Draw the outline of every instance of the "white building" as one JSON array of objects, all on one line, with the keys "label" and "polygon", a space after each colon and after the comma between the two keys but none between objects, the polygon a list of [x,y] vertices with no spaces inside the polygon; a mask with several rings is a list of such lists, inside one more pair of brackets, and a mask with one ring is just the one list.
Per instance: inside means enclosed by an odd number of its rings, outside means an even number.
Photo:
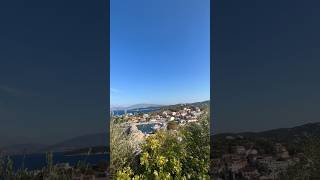
[{"label": "white building", "polygon": [[165,115],[165,118],[168,114],[168,112],[167,111],[163,111],[162,113],[164,117]]},{"label": "white building", "polygon": [[186,121],[188,121],[188,123],[194,122],[197,122],[197,119],[190,119]]},{"label": "white building", "polygon": [[247,150],[246,154],[249,155],[257,155],[258,153],[259,152],[255,149],[251,149]]},{"label": "white building", "polygon": [[244,146],[236,146],[235,149],[235,153],[240,154],[245,154],[246,152],[246,150]]},{"label": "white building", "polygon": [[230,170],[235,173],[238,173],[240,169],[245,168],[247,165],[248,164],[246,160],[242,159],[238,160],[236,160],[232,162],[229,164],[228,165],[229,170]]},{"label": "white building", "polygon": [[143,118],[148,118],[149,116],[149,114],[143,114]]}]

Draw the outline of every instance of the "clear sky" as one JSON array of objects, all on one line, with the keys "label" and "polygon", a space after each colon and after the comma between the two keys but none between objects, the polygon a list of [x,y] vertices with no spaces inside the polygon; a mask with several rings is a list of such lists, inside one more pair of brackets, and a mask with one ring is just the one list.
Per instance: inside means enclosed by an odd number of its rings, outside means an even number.
[{"label": "clear sky", "polygon": [[260,0],[248,0],[244,1],[234,0],[217,0],[213,2],[211,10],[213,14],[212,20],[214,24],[213,31],[213,43],[211,44],[214,48],[213,55],[214,69],[213,73],[214,111],[215,121],[211,124],[215,125],[214,132],[260,131],[274,128],[291,127],[311,122],[319,122],[320,86],[320,49],[320,25],[319,21],[320,13],[320,1],[314,0],[303,1],[297,0],[270,0],[266,1]]},{"label": "clear sky", "polygon": [[106,131],[106,117],[105,110],[107,106],[106,95],[107,52],[106,47],[107,41],[106,34],[108,26],[106,22],[107,14],[107,1],[69,0],[58,0],[52,1],[33,0],[29,1],[9,1],[1,2],[0,9],[0,47],[1,51],[0,56],[0,147],[13,144],[30,143],[51,144],[81,135]]},{"label": "clear sky", "polygon": [[111,105],[115,106],[124,105],[130,105],[138,103],[169,104],[209,100],[210,96],[210,33],[210,7],[209,0],[128,0],[111,0],[110,47],[111,45]]}]

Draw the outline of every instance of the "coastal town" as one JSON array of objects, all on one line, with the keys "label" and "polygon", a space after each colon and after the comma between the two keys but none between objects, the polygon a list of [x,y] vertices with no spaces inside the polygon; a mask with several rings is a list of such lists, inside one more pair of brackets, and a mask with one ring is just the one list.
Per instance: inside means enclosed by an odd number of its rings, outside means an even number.
[{"label": "coastal town", "polygon": [[[134,179],[138,177],[144,179],[170,179],[172,178],[193,179],[200,176],[204,179],[209,179],[210,146],[209,117],[210,101],[204,101],[186,104],[180,104],[152,107],[145,107],[143,110],[129,109],[123,112],[111,112],[112,121],[110,123],[111,142],[110,153],[111,151],[110,172],[111,176],[121,179]],[[194,171],[191,169],[197,169],[200,171]]]},{"label": "coastal town", "polygon": [[218,149],[214,150],[213,158],[211,160],[211,175],[217,179],[228,179],[232,180],[237,179],[245,179],[252,180],[250,179],[261,180],[268,180],[281,179],[280,177],[285,173],[288,167],[300,161],[304,154],[298,153],[291,156],[287,148],[284,144],[280,143],[257,142],[246,140],[246,138],[242,136],[225,136],[224,139],[220,139],[220,141],[224,141],[225,145],[225,150]]},{"label": "coastal town", "polygon": [[176,130],[179,126],[183,126],[189,123],[197,122],[200,116],[204,113],[209,113],[199,107],[195,106],[186,105],[185,103],[180,105],[173,108],[165,109],[167,110],[162,109],[155,111],[147,113],[125,113],[121,115],[112,115],[113,121],[121,123],[123,127],[127,127],[132,130],[138,130],[140,135],[141,136],[146,137],[161,129],[166,130]]},{"label": "coastal town", "polygon": [[170,106],[170,108],[165,108],[163,107],[154,111],[146,112],[143,113],[138,111],[134,113],[130,112],[129,113],[125,112],[124,114],[120,115],[115,115],[111,114],[114,122],[120,125],[127,136],[131,139],[130,142],[134,148],[135,154],[141,154],[141,145],[145,142],[146,138],[161,130],[168,131],[176,131],[181,127],[191,123],[197,123],[201,115],[208,113],[207,109],[204,107],[200,107],[192,105],[184,104]]}]

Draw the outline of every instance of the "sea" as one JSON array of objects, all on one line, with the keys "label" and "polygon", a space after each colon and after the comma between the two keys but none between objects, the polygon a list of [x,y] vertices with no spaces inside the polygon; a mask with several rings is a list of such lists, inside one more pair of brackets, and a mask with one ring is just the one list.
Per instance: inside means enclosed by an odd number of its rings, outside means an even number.
[{"label": "sea", "polygon": [[[79,161],[84,161],[90,165],[94,165],[100,162],[105,162],[110,160],[110,158],[109,154],[92,154],[88,156],[86,155],[74,155],[70,156],[60,152],[56,152],[54,153],[53,154],[53,164],[67,163],[71,166],[75,166]],[[17,170],[23,168],[23,167],[28,169],[29,170],[34,170],[41,169],[46,166],[46,154],[41,153],[41,154],[16,155],[10,156],[13,162],[13,166],[14,170]],[[160,109],[161,108],[142,108],[140,109],[128,110],[127,113],[146,113],[156,111]],[[146,124],[144,125],[140,125],[138,128],[144,132],[146,133],[150,133],[154,131],[152,128],[155,124]],[[114,115],[121,115],[125,114],[125,110],[120,110],[116,111],[113,111]]]},{"label": "sea", "polygon": [[[133,113],[131,114],[140,113],[146,113],[153,112],[161,109],[158,107],[154,107],[156,108],[143,108],[137,109],[127,110],[127,113]],[[125,110],[115,110],[113,111],[114,115],[121,115],[125,114]]]},{"label": "sea", "polygon": [[156,132],[155,131],[153,128],[156,123],[152,123],[148,124],[143,124],[137,125],[137,128],[142,132],[148,134]]},{"label": "sea", "polygon": [[[110,157],[109,158],[109,154],[101,154],[81,155],[74,155],[70,156],[68,155],[64,155],[64,153],[56,152],[57,153],[53,153],[53,164],[67,163],[71,166],[75,166],[79,161],[84,161],[90,165],[94,165],[100,162],[104,162],[109,161]],[[41,169],[46,166],[46,154],[42,153],[43,154],[36,154],[20,155],[16,155],[10,156],[13,162],[13,166],[14,170],[17,170],[23,168],[23,167],[28,169],[29,170],[34,170]]]}]

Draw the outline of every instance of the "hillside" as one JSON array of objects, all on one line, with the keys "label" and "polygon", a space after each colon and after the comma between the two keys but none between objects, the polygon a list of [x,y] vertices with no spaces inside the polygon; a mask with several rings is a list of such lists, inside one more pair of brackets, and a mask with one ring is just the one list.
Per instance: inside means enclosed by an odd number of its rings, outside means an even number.
[{"label": "hillside", "polygon": [[149,108],[170,108],[182,105],[182,104],[186,105],[199,106],[205,105],[209,105],[210,101],[208,100],[206,101],[201,102],[187,103],[182,103],[171,105],[166,105],[150,104],[137,104],[126,107],[111,107],[111,110],[115,111],[128,110],[146,109]]},{"label": "hillside", "polygon": [[183,105],[190,106],[196,106],[201,108],[202,107],[206,106],[210,106],[210,101],[208,100],[206,101],[199,102],[189,103],[185,103],[170,105],[166,106],[162,106],[161,109],[162,110],[173,110],[180,109],[180,106],[185,106]]},{"label": "hillside", "polygon": [[84,148],[90,147],[101,146],[105,146],[110,143],[107,137],[107,133],[95,133],[97,134],[93,134],[85,135],[77,137],[58,143],[47,147],[42,150],[43,151],[52,151],[56,152],[67,151]]},{"label": "hillside", "polygon": [[107,146],[94,146],[96,147],[84,148],[78,149],[70,151],[65,152],[64,154],[67,155],[71,156],[75,155],[79,155],[96,154],[109,153],[109,150]]},{"label": "hillside", "polygon": [[14,145],[3,147],[0,148],[0,152],[2,152],[6,154],[12,155],[19,154],[28,154],[37,152],[46,147],[48,145],[38,144],[14,144]]},{"label": "hillside", "polygon": [[116,111],[131,110],[140,109],[151,108],[160,107],[163,105],[151,104],[134,104],[136,105],[132,105],[127,107],[112,107],[110,108],[112,111]]},{"label": "hillside", "polygon": [[282,128],[265,131],[259,132],[253,132],[233,133],[226,133],[214,135],[210,136],[213,140],[217,138],[224,138],[227,136],[234,136],[234,137],[238,136],[242,136],[246,138],[262,138],[277,142],[298,142],[302,140],[307,137],[317,136],[320,137],[320,123],[310,123],[290,128]]},{"label": "hillside", "polygon": [[76,150],[80,150],[85,148],[94,147],[105,147],[105,148],[109,146],[109,137],[107,133],[94,133],[96,134],[91,134],[75,137],[52,145],[34,144],[17,144],[5,147],[0,147],[0,152],[11,155],[20,154],[45,153],[44,152],[52,151],[55,152],[63,152]]}]

